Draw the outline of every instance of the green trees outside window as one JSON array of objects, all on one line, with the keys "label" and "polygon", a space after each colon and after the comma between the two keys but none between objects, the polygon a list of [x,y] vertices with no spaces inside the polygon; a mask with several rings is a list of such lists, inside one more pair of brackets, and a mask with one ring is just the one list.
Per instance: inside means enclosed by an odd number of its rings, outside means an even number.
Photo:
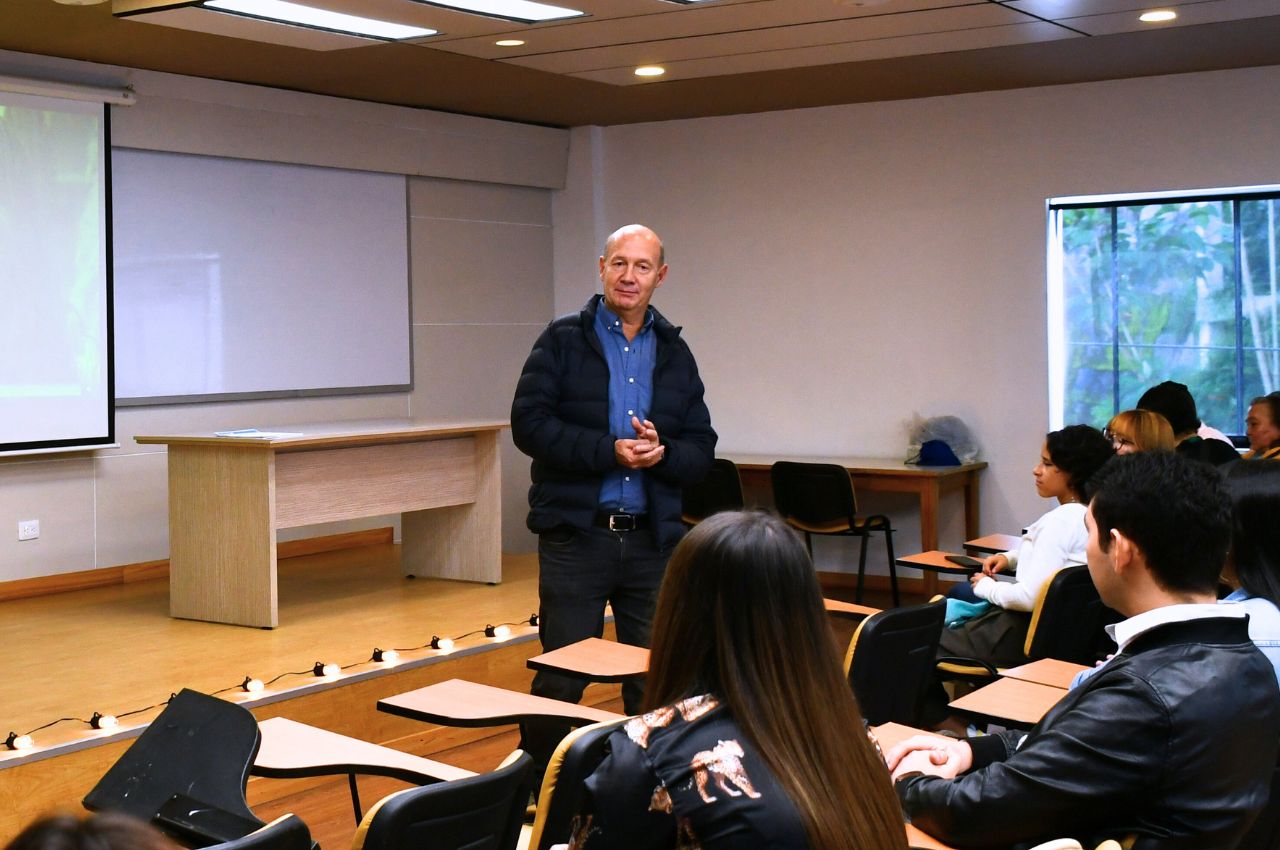
[{"label": "green trees outside window", "polygon": [[1118,410],[1131,408],[1145,389],[1166,379],[1185,383],[1196,398],[1202,420],[1230,434],[1241,434],[1249,399],[1280,387],[1280,193],[1253,192],[1209,196],[1050,204],[1050,379],[1052,426],[1081,422],[1101,426]]}]

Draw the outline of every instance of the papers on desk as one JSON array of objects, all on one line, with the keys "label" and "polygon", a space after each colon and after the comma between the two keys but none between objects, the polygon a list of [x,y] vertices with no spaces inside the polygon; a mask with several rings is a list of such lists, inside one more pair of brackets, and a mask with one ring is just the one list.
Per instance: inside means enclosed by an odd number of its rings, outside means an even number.
[{"label": "papers on desk", "polygon": [[303,436],[302,432],[264,431],[254,428],[242,429],[215,432],[216,436],[221,437],[269,440],[295,438]]}]

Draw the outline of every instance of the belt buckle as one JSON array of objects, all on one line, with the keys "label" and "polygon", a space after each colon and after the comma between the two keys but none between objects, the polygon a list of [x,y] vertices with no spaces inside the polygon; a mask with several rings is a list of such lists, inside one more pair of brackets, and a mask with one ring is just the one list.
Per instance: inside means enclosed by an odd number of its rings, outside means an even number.
[{"label": "belt buckle", "polygon": [[628,532],[635,530],[635,519],[634,515],[628,514],[609,514],[608,529],[613,532]]}]

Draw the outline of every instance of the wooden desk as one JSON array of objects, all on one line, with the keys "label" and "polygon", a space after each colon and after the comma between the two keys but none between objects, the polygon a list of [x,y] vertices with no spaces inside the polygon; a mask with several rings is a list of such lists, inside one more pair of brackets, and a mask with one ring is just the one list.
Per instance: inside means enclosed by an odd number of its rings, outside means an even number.
[{"label": "wooden desk", "polygon": [[649,662],[649,649],[592,637],[528,659],[526,663],[530,669],[545,670],[601,683],[616,683],[643,676],[647,673]]},{"label": "wooden desk", "polygon": [[454,679],[379,700],[377,704],[378,710],[402,717],[450,726],[479,727],[513,724],[529,718],[552,718],[582,724],[623,719],[626,715],[465,681]]},{"label": "wooden desk", "polygon": [[[842,456],[824,457],[777,455],[754,455],[729,453],[723,455],[737,464],[744,482],[766,487],[770,482],[769,472],[773,462],[780,461],[838,464],[848,469],[856,490],[872,492],[901,492],[917,494],[919,501],[921,550],[934,550],[938,548],[938,513],[941,494],[963,489],[965,503],[965,535],[970,538],[979,536],[980,512],[978,474],[988,466],[984,460],[956,466],[936,467],[909,465],[893,459]],[[925,593],[930,595],[937,590],[936,575],[924,573]]]},{"label": "wooden desk", "polygon": [[417,784],[454,780],[476,775],[470,771],[276,716],[259,722],[261,745],[252,769],[254,775],[277,778],[305,777],[339,774],[362,774],[386,776]]},{"label": "wooden desk", "polygon": [[979,568],[973,567],[966,567],[946,560],[946,556],[951,553],[940,550],[933,550],[896,558],[897,566],[918,569],[924,571],[926,575],[942,573],[966,576],[970,576],[977,572]]},{"label": "wooden desk", "polygon": [[965,541],[963,548],[987,554],[999,554],[1015,549],[1020,545],[1021,537],[1014,535],[996,533]]},{"label": "wooden desk", "polygon": [[827,613],[846,618],[860,620],[877,613],[881,613],[881,609],[873,607],[824,597],[824,606]]},{"label": "wooden desk", "polygon": [[170,525],[170,615],[175,617],[269,628],[277,626],[276,537],[279,528],[394,513],[402,514],[402,560],[406,574],[486,582],[501,581],[501,506],[498,432],[508,424],[496,421],[449,424],[388,420],[286,427],[301,437],[271,440],[203,435],[135,437],[138,443],[167,445]]},{"label": "wooden desk", "polygon": [[1018,725],[1030,726],[1040,721],[1044,715],[1067,694],[1065,689],[1014,678],[1001,678],[950,703],[951,707],[959,711],[1000,722],[1008,721]]},{"label": "wooden desk", "polygon": [[1054,659],[1041,659],[1020,666],[1000,671],[1000,676],[1046,685],[1068,690],[1071,682],[1077,674],[1090,668],[1088,666]]}]

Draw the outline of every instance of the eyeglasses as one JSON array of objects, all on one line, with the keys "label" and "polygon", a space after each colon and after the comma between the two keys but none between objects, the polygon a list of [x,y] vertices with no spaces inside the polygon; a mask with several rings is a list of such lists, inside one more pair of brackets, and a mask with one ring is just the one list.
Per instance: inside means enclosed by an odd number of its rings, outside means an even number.
[{"label": "eyeglasses", "polygon": [[1136,444],[1129,438],[1121,434],[1114,432],[1108,428],[1103,431],[1104,436],[1110,440],[1114,450],[1118,450],[1126,446],[1133,446]]}]

